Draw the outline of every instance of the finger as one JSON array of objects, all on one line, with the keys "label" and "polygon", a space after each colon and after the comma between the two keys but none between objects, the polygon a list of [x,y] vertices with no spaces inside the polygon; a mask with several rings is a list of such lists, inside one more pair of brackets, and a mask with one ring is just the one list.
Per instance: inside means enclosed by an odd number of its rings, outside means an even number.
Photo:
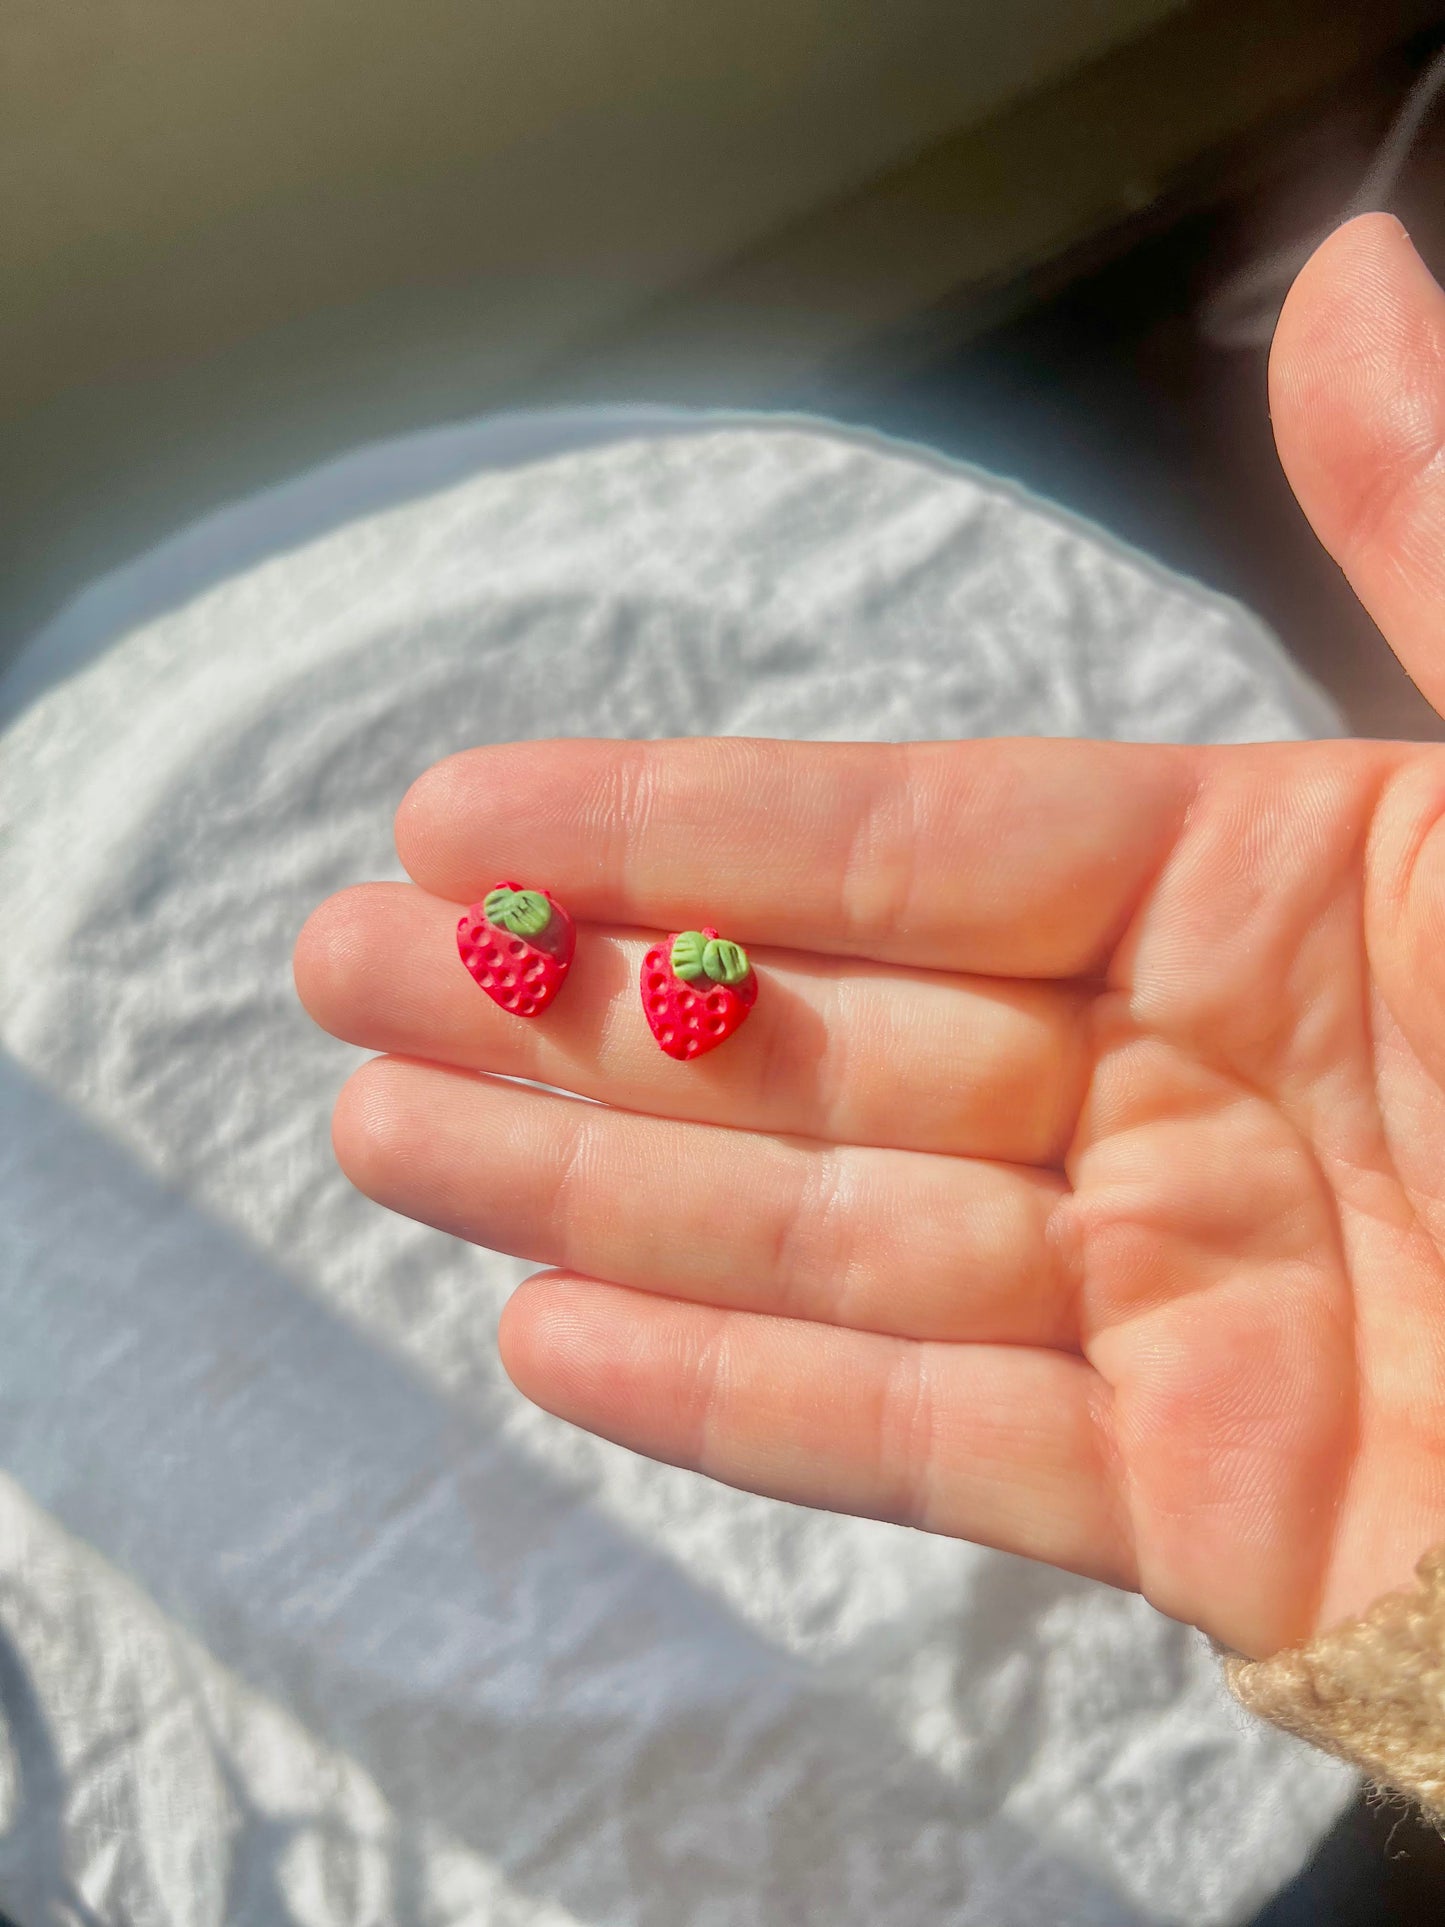
[{"label": "finger", "polygon": [[550,887],[583,919],[661,930],[711,923],[739,941],[993,975],[1057,978],[1087,974],[1102,964],[1183,819],[1198,758],[1186,749],[1075,742],[994,741],[911,745],[821,745],[730,739],[692,739],[661,743],[582,741],[514,744],[465,752],[434,767],[414,784],[397,814],[397,844],[408,871],[426,890],[450,900],[469,902],[504,874]]},{"label": "finger", "polygon": [[333,1136],[340,1165],[359,1189],[387,1207],[493,1249],[704,1302],[918,1336],[1059,1344],[1075,1343],[1073,1292],[1049,1228],[1061,1181],[1011,1167],[865,1147],[833,1147],[637,1116],[519,1086],[394,1059],[377,1059],[353,1076],[337,1106]]},{"label": "finger", "polygon": [[529,1280],[507,1305],[500,1336],[503,1361],[519,1390],[551,1412],[633,1449],[744,1488],[798,1503],[883,1518],[983,1543],[1124,1585],[1135,1584],[1135,1565],[1110,1471],[1109,1406],[1101,1381],[1078,1357],[1020,1347],[928,1344],[656,1298],[587,1280],[553,1276]]},{"label": "finger", "polygon": [[638,977],[647,939],[593,928],[584,932],[564,996],[539,1022],[519,1021],[478,991],[456,954],[457,907],[406,885],[376,885],[343,892],[314,913],[297,945],[296,974],[303,1003],[324,1029],[369,1049],[532,1079],[637,1110],[845,1142],[951,1152],[1023,1163],[1058,1163],[1074,1126],[1086,1075],[1082,993],[1071,988],[974,979],[754,951],[765,987],[744,1029],[715,1055],[681,1066],[657,1050],[639,1004]]},{"label": "finger", "polygon": [[1317,533],[1408,670],[1438,709],[1445,708],[1445,652],[1440,643],[1440,615],[1445,596],[1445,298],[1394,216],[1369,214],[1342,227],[1324,243],[1299,275],[1280,316],[1270,360],[1270,398],[1278,452],[1296,496]]}]

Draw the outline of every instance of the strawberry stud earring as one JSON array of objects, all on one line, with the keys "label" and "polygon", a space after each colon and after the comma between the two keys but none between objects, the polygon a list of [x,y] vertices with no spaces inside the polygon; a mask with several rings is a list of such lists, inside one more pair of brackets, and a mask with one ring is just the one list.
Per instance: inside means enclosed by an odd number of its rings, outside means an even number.
[{"label": "strawberry stud earring", "polygon": [[501,882],[461,917],[457,929],[457,942],[462,961],[475,980],[502,1009],[523,1017],[536,1017],[551,1004],[567,979],[575,947],[575,926],[569,913],[546,892]]},{"label": "strawberry stud earring", "polygon": [[684,1062],[711,1051],[733,1034],[746,1019],[757,998],[757,981],[745,951],[737,943],[721,938],[714,928],[675,933],[646,952],[641,971],[641,993],[648,1024],[662,1052]]}]

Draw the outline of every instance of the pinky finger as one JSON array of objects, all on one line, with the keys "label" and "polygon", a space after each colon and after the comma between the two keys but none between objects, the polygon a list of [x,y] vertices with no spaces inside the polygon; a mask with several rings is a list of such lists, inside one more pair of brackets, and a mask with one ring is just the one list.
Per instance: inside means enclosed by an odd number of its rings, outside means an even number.
[{"label": "pinky finger", "polygon": [[554,1272],[527,1280],[505,1309],[500,1336],[503,1361],[517,1388],[543,1408],[616,1443],[742,1488],[795,1503],[892,1520],[1011,1551],[1126,1587],[1136,1585],[1135,1561],[1111,1473],[1107,1390],[1089,1365],[1074,1355],[1016,1346],[931,1343],[689,1303]]}]

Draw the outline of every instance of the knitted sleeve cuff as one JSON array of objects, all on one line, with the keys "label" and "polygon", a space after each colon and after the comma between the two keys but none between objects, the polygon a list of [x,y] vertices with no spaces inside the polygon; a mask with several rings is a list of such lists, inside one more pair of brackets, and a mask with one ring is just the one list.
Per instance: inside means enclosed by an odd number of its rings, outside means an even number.
[{"label": "knitted sleeve cuff", "polygon": [[1224,1659],[1226,1678],[1233,1693],[1249,1711],[1358,1767],[1373,1783],[1410,1795],[1440,1829],[1445,1829],[1445,1547],[1439,1547],[1419,1561],[1416,1588],[1382,1597],[1361,1617],[1265,1659],[1253,1662],[1231,1654]]}]

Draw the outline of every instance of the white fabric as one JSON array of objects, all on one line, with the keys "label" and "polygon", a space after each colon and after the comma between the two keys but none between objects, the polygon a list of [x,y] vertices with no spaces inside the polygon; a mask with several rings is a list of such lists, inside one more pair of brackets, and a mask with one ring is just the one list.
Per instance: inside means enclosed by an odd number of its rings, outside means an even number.
[{"label": "white fabric", "polygon": [[0,1094],[0,1906],[20,1920],[435,1927],[442,1923],[884,1927],[1241,1921],[1290,1875],[1349,1794],[1348,1776],[1234,1711],[1202,1642],[1127,1596],[967,1546],[739,1495],[584,1437],[524,1405],[494,1361],[493,1321],[521,1266],[388,1216],[347,1189],[328,1152],[328,1105],[355,1054],[311,1029],[294,1002],[287,956],[306,908],[346,881],[395,873],[390,812],[412,775],[460,745],[536,734],[732,732],[881,739],[1016,731],[1223,740],[1330,732],[1331,715],[1252,617],[982,476],[802,423],[651,419],[639,438],[623,422],[503,424],[373,450],[212,521],[92,592],[40,639],[4,685],[1,1003],[10,1062]]}]

